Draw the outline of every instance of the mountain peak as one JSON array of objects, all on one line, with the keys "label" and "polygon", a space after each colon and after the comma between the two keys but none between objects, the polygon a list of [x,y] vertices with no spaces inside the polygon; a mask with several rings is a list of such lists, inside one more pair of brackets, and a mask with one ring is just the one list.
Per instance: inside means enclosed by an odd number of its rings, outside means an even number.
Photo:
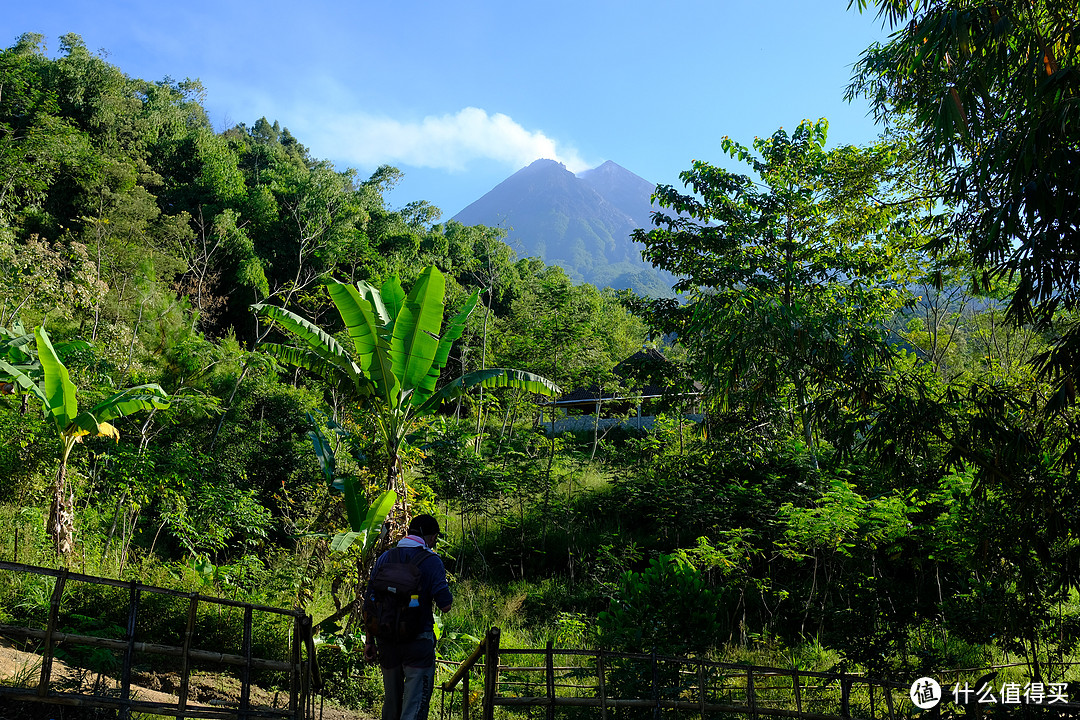
[{"label": "mountain peak", "polygon": [[560,169],[569,173],[564,163],[553,159],[545,158],[540,158],[535,160],[523,169],[521,170],[551,170]]},{"label": "mountain peak", "polygon": [[645,295],[668,296],[674,277],[655,269],[641,258],[641,248],[630,239],[634,229],[650,227],[651,195],[655,186],[610,160],[576,176],[563,163],[550,159],[538,159],[516,172],[479,199],[455,215],[453,219],[466,225],[509,226],[507,241],[522,257],[539,256],[545,263],[562,266],[572,279],[620,289],[630,287]]},{"label": "mountain peak", "polygon": [[622,173],[634,174],[613,161],[607,160],[597,167],[585,170],[578,174],[579,178],[591,175],[604,175]]},{"label": "mountain peak", "polygon": [[578,177],[595,190],[609,202],[631,218],[636,226],[642,228],[651,228],[651,198],[656,186],[612,161],[608,160],[596,168],[582,172]]}]

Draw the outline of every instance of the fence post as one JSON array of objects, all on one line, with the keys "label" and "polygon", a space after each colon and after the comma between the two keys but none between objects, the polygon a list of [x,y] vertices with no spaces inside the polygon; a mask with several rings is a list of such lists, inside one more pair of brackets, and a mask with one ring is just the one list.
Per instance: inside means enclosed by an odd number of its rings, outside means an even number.
[{"label": "fence post", "polygon": [[127,634],[127,647],[124,654],[121,679],[121,697],[125,704],[121,710],[119,717],[124,720],[130,717],[130,705],[126,704],[130,701],[131,670],[134,658],[135,635],[140,594],[136,580],[131,580],[130,585],[130,598]]},{"label": "fence post", "polygon": [[301,627],[308,658],[307,673],[310,677],[310,683],[304,685],[303,691],[305,699],[312,692],[322,692],[325,686],[319,667],[316,647],[314,642],[313,621],[311,615],[303,614],[301,618]]},{"label": "fence post", "polygon": [[892,690],[890,687],[883,685],[882,689],[885,696],[886,706],[890,720],[895,720],[895,715],[893,703]]},{"label": "fence post", "polygon": [[704,720],[706,712],[706,689],[707,677],[704,662],[699,662],[698,674],[700,701],[700,712],[702,720]]},{"label": "fence post", "polygon": [[[187,703],[189,688],[190,664],[190,655],[191,645],[194,634],[197,616],[198,598],[198,593],[191,593],[188,614],[188,619],[185,633],[183,650],[181,674],[181,683],[178,698],[178,709],[182,712],[177,720],[184,720],[184,711]],[[291,711],[295,712],[295,707],[290,707]]]},{"label": "fence post", "polygon": [[796,704],[796,709],[799,717],[802,718],[802,711],[801,694],[799,682],[799,675],[797,667],[793,667],[792,670],[793,685]]},{"label": "fence post", "polygon": [[606,701],[605,668],[604,661],[604,652],[601,647],[597,653],[598,688],[601,702],[601,720],[607,720]]},{"label": "fence post", "polygon": [[301,638],[306,649],[306,660],[300,664],[300,693],[299,704],[308,717],[314,717],[314,697],[312,691],[314,676],[317,671],[317,662],[312,635],[311,616],[305,614],[300,618]]},{"label": "fence post", "polygon": [[753,671],[753,667],[747,667],[747,700],[751,717],[756,719],[758,716],[756,702],[756,694],[754,688]]},{"label": "fence post", "polygon": [[486,639],[485,682],[483,709],[483,720],[493,720],[495,699],[497,692],[498,678],[499,646],[500,630],[497,626],[489,630]]},{"label": "fence post", "polygon": [[841,692],[841,706],[840,710],[841,717],[847,720],[850,718],[850,699],[851,679],[847,677],[846,673],[840,672]]},{"label": "fence post", "polygon": [[546,650],[546,693],[548,701],[546,716],[547,720],[553,720],[555,707],[554,675],[553,650],[553,640],[548,640]]},{"label": "fence post", "polygon": [[241,694],[239,712],[239,718],[247,718],[250,710],[250,691],[252,650],[253,608],[250,604],[245,607],[243,638],[243,651],[245,663],[241,672]]},{"label": "fence post", "polygon": [[469,702],[470,698],[469,677],[469,672],[466,672],[462,678],[462,720],[469,720]]},{"label": "fence post", "polygon": [[659,720],[660,716],[660,703],[659,686],[658,669],[657,652],[654,645],[651,652],[652,699],[654,704],[653,713],[654,720]]},{"label": "fence post", "polygon": [[290,690],[289,711],[294,720],[299,720],[298,705],[301,668],[301,652],[300,647],[302,642],[301,631],[301,617],[299,611],[293,618],[293,629],[291,653]]},{"label": "fence post", "polygon": [[53,593],[50,602],[50,607],[43,652],[43,657],[39,683],[37,692],[38,696],[43,697],[47,695],[53,659],[53,638],[57,624],[60,605],[64,586],[67,581],[69,570],[64,567],[56,580]]}]

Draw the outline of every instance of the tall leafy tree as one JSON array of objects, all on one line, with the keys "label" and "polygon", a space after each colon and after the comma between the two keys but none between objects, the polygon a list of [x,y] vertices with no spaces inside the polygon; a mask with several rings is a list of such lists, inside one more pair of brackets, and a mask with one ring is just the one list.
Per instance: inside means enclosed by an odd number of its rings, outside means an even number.
[{"label": "tall leafy tree", "polygon": [[[641,348],[645,334],[638,320],[624,310],[613,291],[600,291],[590,284],[575,285],[560,267],[554,266],[545,267],[534,258],[518,261],[515,268],[519,281],[502,302],[507,308],[489,334],[497,363],[508,364],[542,373],[564,386],[577,387],[591,384],[595,379]],[[496,309],[500,303],[496,294]]]},{"label": "tall leafy tree", "polygon": [[26,34],[21,37],[16,45],[0,53],[0,218],[8,225],[12,214],[29,209],[39,210],[45,205],[51,185],[64,170],[89,160],[89,144],[85,135],[79,132],[60,113],[56,90],[42,79],[50,67],[41,47],[42,35]]},{"label": "tall leafy tree", "polygon": [[905,300],[899,284],[895,231],[902,204],[893,194],[889,183],[901,157],[900,149],[885,143],[866,148],[847,146],[826,150],[827,121],[804,121],[790,134],[781,129],[747,147],[725,137],[722,146],[731,158],[749,165],[755,176],[737,173],[698,160],[680,176],[690,194],[660,185],[654,197],[671,214],[656,213],[653,231],[636,230],[634,239],[645,245],[644,255],[654,264],[683,278],[674,287],[689,296],[690,303],[680,306],[670,300],[636,304],[665,332],[674,331],[692,351],[708,382],[725,404],[735,398],[754,406],[788,398],[808,446],[815,445],[811,406],[813,396],[852,384],[864,384],[889,357],[882,324]]},{"label": "tall leafy tree", "polygon": [[[996,0],[992,2],[933,0],[912,3],[905,0],[851,0],[860,11],[873,6],[896,30],[888,43],[869,46],[856,66],[848,96],[868,96],[879,119],[911,124],[924,158],[943,174],[941,197],[955,208],[932,248],[945,254],[960,246],[967,249],[987,285],[1003,278],[1018,282],[1009,306],[1012,318],[1048,327],[1059,309],[1073,312],[1080,304],[1080,53],[1080,7],[1071,0]],[[1051,408],[1075,399],[1080,353],[1080,326],[1072,324],[1059,335],[1055,347],[1041,358],[1044,368],[1059,383]]]}]

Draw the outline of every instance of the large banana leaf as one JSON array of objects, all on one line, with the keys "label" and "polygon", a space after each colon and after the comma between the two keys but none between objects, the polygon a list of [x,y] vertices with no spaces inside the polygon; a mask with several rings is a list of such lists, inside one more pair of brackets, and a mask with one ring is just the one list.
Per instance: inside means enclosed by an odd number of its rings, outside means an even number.
[{"label": "large banana leaf", "polygon": [[129,415],[142,410],[165,409],[170,408],[170,401],[169,396],[159,385],[151,383],[131,387],[117,393],[93,407],[90,412],[99,418],[99,422],[106,422],[118,417]]},{"label": "large banana leaf", "polygon": [[365,517],[360,525],[360,529],[335,535],[331,542],[330,547],[333,552],[345,552],[355,541],[360,540],[362,549],[365,554],[374,544],[373,540],[377,536],[386,517],[392,509],[397,499],[397,493],[391,489],[382,493],[370,506]]},{"label": "large banana leaf", "polygon": [[398,378],[394,373],[389,358],[389,346],[385,338],[380,336],[379,325],[369,302],[362,297],[357,287],[332,280],[326,280],[325,285],[345,324],[356,350],[358,363],[362,371],[374,386],[375,393],[386,402],[389,408],[396,408],[400,386]]},{"label": "large banana leaf", "polygon": [[23,391],[33,393],[43,404],[47,408],[49,403],[48,399],[40,385],[36,382],[25,372],[25,368],[15,366],[0,358],[0,377],[7,378],[23,390]]},{"label": "large banana leaf", "polygon": [[0,356],[17,367],[21,367],[33,361],[32,355],[24,349],[34,344],[35,340],[34,334],[24,332],[20,333],[0,327]]},{"label": "large banana leaf", "polygon": [[399,279],[397,275],[393,275],[383,283],[380,294],[389,315],[388,328],[392,334],[392,325],[398,316],[406,297],[406,294],[402,287]]},{"label": "large banana leaf", "polygon": [[13,319],[11,327],[7,328],[0,327],[0,337],[16,337],[26,335],[28,335],[21,321],[17,319]]},{"label": "large banana leaf", "polygon": [[[20,324],[16,323],[12,328],[6,328],[0,327],[0,358],[27,374],[40,376],[42,368],[35,355],[36,339],[36,333],[26,333]],[[63,342],[57,343],[53,346],[58,357],[70,351],[89,348],[90,344],[83,340],[70,340]]]},{"label": "large banana leaf", "polygon": [[40,327],[35,330],[37,341],[38,357],[43,369],[44,377],[41,387],[45,397],[46,410],[52,416],[57,428],[61,431],[70,425],[78,413],[75,385],[70,380],[67,369],[60,360],[44,328]]},{"label": "large banana leaf", "polygon": [[370,531],[371,530],[380,528],[386,517],[393,508],[397,500],[397,493],[391,489],[383,492],[370,506],[363,523],[365,528]]},{"label": "large banana leaf", "polygon": [[170,405],[168,394],[157,384],[145,384],[125,389],[117,393],[88,410],[78,414],[64,430],[64,435],[77,435],[81,434],[106,435],[118,439],[119,433],[108,424],[110,420],[144,410],[167,409]]},{"label": "large banana leaf", "polygon": [[336,534],[332,539],[330,545],[331,552],[345,552],[358,539],[362,537],[366,537],[366,533],[354,531],[349,531]]},{"label": "large banana leaf", "polygon": [[[10,328],[0,327],[0,359],[26,374],[32,383],[41,380],[42,370],[36,352],[37,335],[26,331],[21,324],[17,323]],[[83,340],[69,340],[65,342],[57,342],[53,347],[58,358],[73,350],[83,350],[90,347],[90,343]],[[0,367],[0,378],[12,373],[8,370]]]},{"label": "large banana leaf", "polygon": [[449,353],[454,342],[460,338],[465,328],[467,319],[478,303],[479,291],[474,291],[458,314],[454,316],[446,326],[443,333],[430,369],[411,399],[413,406],[420,405],[430,397],[447,362]]},{"label": "large banana leaf", "polygon": [[343,476],[344,503],[346,507],[346,511],[350,526],[354,532],[359,532],[363,529],[362,525],[365,512],[362,501],[363,491],[358,480],[353,476]]},{"label": "large banana leaf", "polygon": [[362,392],[363,376],[361,368],[349,356],[344,347],[330,335],[314,324],[283,308],[266,304],[252,305],[252,310],[262,316],[270,319],[303,343],[304,356],[300,351],[290,352],[279,346],[271,353],[285,362],[307,368],[325,375],[329,367],[337,368],[337,374],[347,377],[356,390]]},{"label": "large banana leaf", "polygon": [[417,412],[421,414],[433,411],[444,402],[458,397],[466,393],[471,387],[512,387],[551,397],[560,394],[560,388],[545,377],[516,369],[491,368],[472,372],[454,380],[441,388],[419,407]]},{"label": "large banana leaf", "polygon": [[383,327],[389,327],[394,317],[396,317],[396,307],[393,313],[389,310],[384,302],[382,295],[377,288],[363,281],[357,281],[356,286],[362,298],[368,301],[379,325]]},{"label": "large banana leaf", "polygon": [[329,440],[323,432],[312,415],[308,412],[307,417],[313,428],[307,435],[312,444],[315,454],[328,485],[333,489],[340,491],[341,487],[335,487],[336,467],[336,456]]},{"label": "large banana leaf", "polygon": [[76,442],[81,442],[84,436],[108,437],[118,442],[120,438],[119,430],[107,422],[98,422],[90,413],[81,413],[72,424],[65,429],[64,436],[68,439],[72,439]]},{"label": "large banana leaf", "polygon": [[310,370],[321,377],[331,382],[347,381],[361,397],[369,395],[373,392],[372,386],[362,374],[359,367],[352,363],[352,370],[344,371],[339,363],[327,361],[324,355],[311,348],[304,348],[274,343],[263,343],[258,347],[269,355],[286,364]]},{"label": "large banana leaf", "polygon": [[390,347],[394,373],[400,379],[403,389],[418,389],[430,369],[439,346],[439,333],[442,325],[444,306],[445,280],[441,272],[434,266],[428,266],[420,275],[410,290],[395,321]]}]

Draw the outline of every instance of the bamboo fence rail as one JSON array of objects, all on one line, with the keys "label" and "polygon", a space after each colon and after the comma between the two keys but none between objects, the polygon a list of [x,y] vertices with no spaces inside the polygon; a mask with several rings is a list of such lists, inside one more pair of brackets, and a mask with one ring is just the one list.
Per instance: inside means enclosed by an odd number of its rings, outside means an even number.
[{"label": "bamboo fence rail", "polygon": [[[650,653],[618,653],[604,650],[555,649],[550,641],[546,648],[512,649],[500,647],[500,630],[493,627],[465,661],[459,664],[450,678],[441,684],[440,720],[459,716],[465,720],[479,712],[483,720],[493,720],[496,706],[511,709],[532,717],[554,720],[557,708],[588,708],[596,711],[589,716],[602,718],[623,717],[622,709],[638,709],[637,719],[651,714],[652,719],[687,716],[704,718],[794,718],[804,720],[896,720],[922,714],[909,699],[910,684],[855,675],[725,663],[690,657],[676,657]],[[1045,708],[1075,717],[1080,704],[1069,702]],[[469,689],[472,675],[483,682],[483,692],[475,693]],[[528,658],[540,656],[540,662],[529,662]]]},{"label": "bamboo fence rail", "polygon": [[[126,719],[134,712],[182,718],[217,720],[252,720],[261,719],[304,720],[314,717],[313,689],[321,687],[314,649],[311,617],[300,611],[263,606],[123,581],[16,563],[0,562],[0,570],[56,578],[49,602],[48,618],[44,629],[0,624],[0,636],[20,640],[40,641],[40,671],[33,687],[7,684],[0,678],[0,699],[68,706],[119,710],[119,718]],[[127,589],[127,620],[123,639],[60,631],[59,626],[64,593],[74,582]],[[58,688],[53,681],[53,665],[56,652],[60,644],[96,648],[123,654],[119,678],[119,691],[107,694],[89,693]],[[136,638],[139,615],[145,594],[176,597],[187,601],[186,627],[182,646],[173,646],[142,641]],[[135,657],[153,655],[180,659],[180,685],[176,703],[154,702],[138,699],[132,695],[132,676]],[[197,648],[196,623],[199,606],[232,607],[243,611],[242,642],[239,655]],[[195,663],[239,669],[240,697],[236,707],[218,707],[192,703],[190,699],[190,677]],[[280,616],[291,625],[287,661],[255,657],[253,651],[253,626],[256,613]],[[288,674],[288,708],[253,707],[251,700],[252,671],[268,671]]]}]

